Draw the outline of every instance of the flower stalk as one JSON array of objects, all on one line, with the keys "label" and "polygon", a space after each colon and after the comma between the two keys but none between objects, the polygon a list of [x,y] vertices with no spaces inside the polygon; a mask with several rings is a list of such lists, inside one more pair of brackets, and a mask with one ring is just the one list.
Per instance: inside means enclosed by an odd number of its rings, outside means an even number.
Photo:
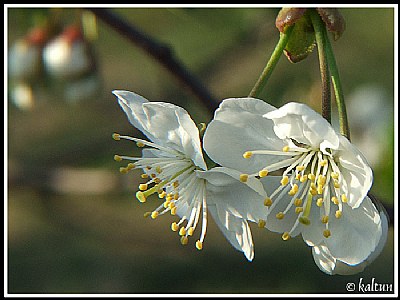
[{"label": "flower stalk", "polygon": [[343,91],[337,66],[335,58],[333,51],[327,32],[324,32],[325,38],[325,51],[328,65],[331,72],[331,78],[335,95],[339,118],[340,133],[344,136],[350,141],[350,134],[347,116],[346,108]]},{"label": "flower stalk", "polygon": [[322,107],[322,115],[327,121],[331,123],[331,81],[329,68],[327,59],[326,48],[327,38],[326,29],[324,23],[319,15],[316,10],[311,10],[310,15],[311,21],[314,28],[316,42],[317,44],[320,67],[321,80],[322,86],[322,101],[321,99]]},{"label": "flower stalk", "polygon": [[280,58],[289,40],[291,34],[293,30],[294,25],[287,27],[285,31],[280,34],[280,38],[270,58],[261,74],[256,83],[249,94],[249,97],[257,97],[260,93],[264,87],[272,73]]}]

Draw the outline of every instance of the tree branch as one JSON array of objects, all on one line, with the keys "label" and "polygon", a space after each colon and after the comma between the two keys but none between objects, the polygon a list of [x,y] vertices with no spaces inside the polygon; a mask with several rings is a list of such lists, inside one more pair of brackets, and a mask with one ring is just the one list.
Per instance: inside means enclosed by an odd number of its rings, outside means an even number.
[{"label": "tree branch", "polygon": [[145,34],[137,29],[131,24],[124,20],[119,16],[108,9],[104,8],[86,8],[89,10],[97,17],[116,31],[142,49],[161,63],[177,80],[191,91],[205,106],[212,114],[218,106],[219,102],[195,76],[174,56],[172,50],[168,47]]}]

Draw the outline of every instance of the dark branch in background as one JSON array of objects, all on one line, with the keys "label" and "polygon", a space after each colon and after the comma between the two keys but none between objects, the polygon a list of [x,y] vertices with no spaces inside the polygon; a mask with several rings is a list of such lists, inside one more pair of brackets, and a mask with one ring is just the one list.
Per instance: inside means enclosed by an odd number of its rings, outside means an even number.
[{"label": "dark branch in background", "polygon": [[174,56],[172,50],[165,45],[155,40],[137,29],[131,24],[124,20],[119,16],[108,9],[104,8],[88,8],[95,16],[142,49],[147,53],[159,61],[163,66],[198,98],[212,114],[218,106],[219,102],[195,76],[189,72],[187,68]]}]

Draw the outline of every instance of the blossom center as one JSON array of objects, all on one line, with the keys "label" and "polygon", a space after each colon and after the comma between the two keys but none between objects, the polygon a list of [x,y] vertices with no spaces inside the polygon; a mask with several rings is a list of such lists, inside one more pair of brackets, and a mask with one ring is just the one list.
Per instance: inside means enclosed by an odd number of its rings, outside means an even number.
[{"label": "blossom center", "polygon": [[182,215],[180,221],[171,223],[171,229],[179,233],[182,245],[188,244],[188,238],[192,236],[202,214],[202,229],[200,237],[196,242],[196,248],[200,250],[202,249],[207,227],[207,213],[205,185],[205,180],[196,176],[196,167],[191,159],[187,158],[184,153],[149,141],[128,136],[125,136],[114,133],[113,136],[114,140],[119,140],[124,139],[136,142],[136,145],[144,150],[141,157],[123,156],[117,155],[113,156],[116,161],[126,160],[131,161],[126,167],[121,167],[120,172],[125,174],[134,169],[142,169],[141,178],[147,180],[143,183],[139,184],[136,194],[136,198],[142,203],[146,202],[148,197],[156,193],[163,202],[155,210],[145,213],[145,217],[149,216],[154,219],[168,212],[172,215]]},{"label": "blossom center", "polygon": [[343,185],[343,177],[330,149],[323,152],[318,149],[305,145],[285,145],[281,151],[259,150],[247,151],[242,155],[246,159],[250,159],[255,155],[268,155],[281,156],[286,158],[264,167],[255,174],[244,174],[248,177],[253,176],[257,178],[262,178],[267,176],[272,172],[281,171],[281,176],[280,184],[269,195],[264,201],[264,205],[268,207],[267,216],[268,217],[280,201],[286,201],[285,209],[276,213],[275,218],[279,220],[285,220],[285,216],[293,209],[296,215],[295,221],[292,227],[289,231],[283,233],[282,240],[288,240],[296,228],[301,224],[306,226],[311,225],[310,215],[313,206],[317,206],[320,213],[320,221],[323,225],[322,235],[326,238],[332,236],[328,226],[333,219],[341,219],[343,212],[343,203],[347,202],[347,192]]}]

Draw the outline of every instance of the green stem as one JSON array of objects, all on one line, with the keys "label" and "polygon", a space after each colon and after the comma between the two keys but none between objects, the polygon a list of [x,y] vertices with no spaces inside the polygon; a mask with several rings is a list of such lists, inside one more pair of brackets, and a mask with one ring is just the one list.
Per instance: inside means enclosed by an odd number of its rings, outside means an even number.
[{"label": "green stem", "polygon": [[257,81],[255,85],[249,94],[249,97],[257,97],[265,85],[272,73],[283,52],[283,51],[287,44],[290,36],[294,26],[293,24],[292,26],[288,27],[285,32],[280,34],[280,38],[268,62]]},{"label": "green stem", "polygon": [[340,133],[348,139],[350,140],[350,134],[347,116],[346,107],[344,99],[344,96],[337,66],[335,58],[331,44],[326,30],[324,34],[325,35],[326,47],[325,49],[327,57],[329,68],[331,72],[332,82],[335,94],[336,101],[338,110],[339,120]]},{"label": "green stem", "polygon": [[326,29],[324,24],[317,11],[311,9],[310,14],[311,20],[314,28],[318,51],[319,60],[320,66],[321,79],[322,87],[322,97],[321,101],[322,105],[322,116],[329,122],[331,122],[331,81],[329,69],[326,52]]}]

